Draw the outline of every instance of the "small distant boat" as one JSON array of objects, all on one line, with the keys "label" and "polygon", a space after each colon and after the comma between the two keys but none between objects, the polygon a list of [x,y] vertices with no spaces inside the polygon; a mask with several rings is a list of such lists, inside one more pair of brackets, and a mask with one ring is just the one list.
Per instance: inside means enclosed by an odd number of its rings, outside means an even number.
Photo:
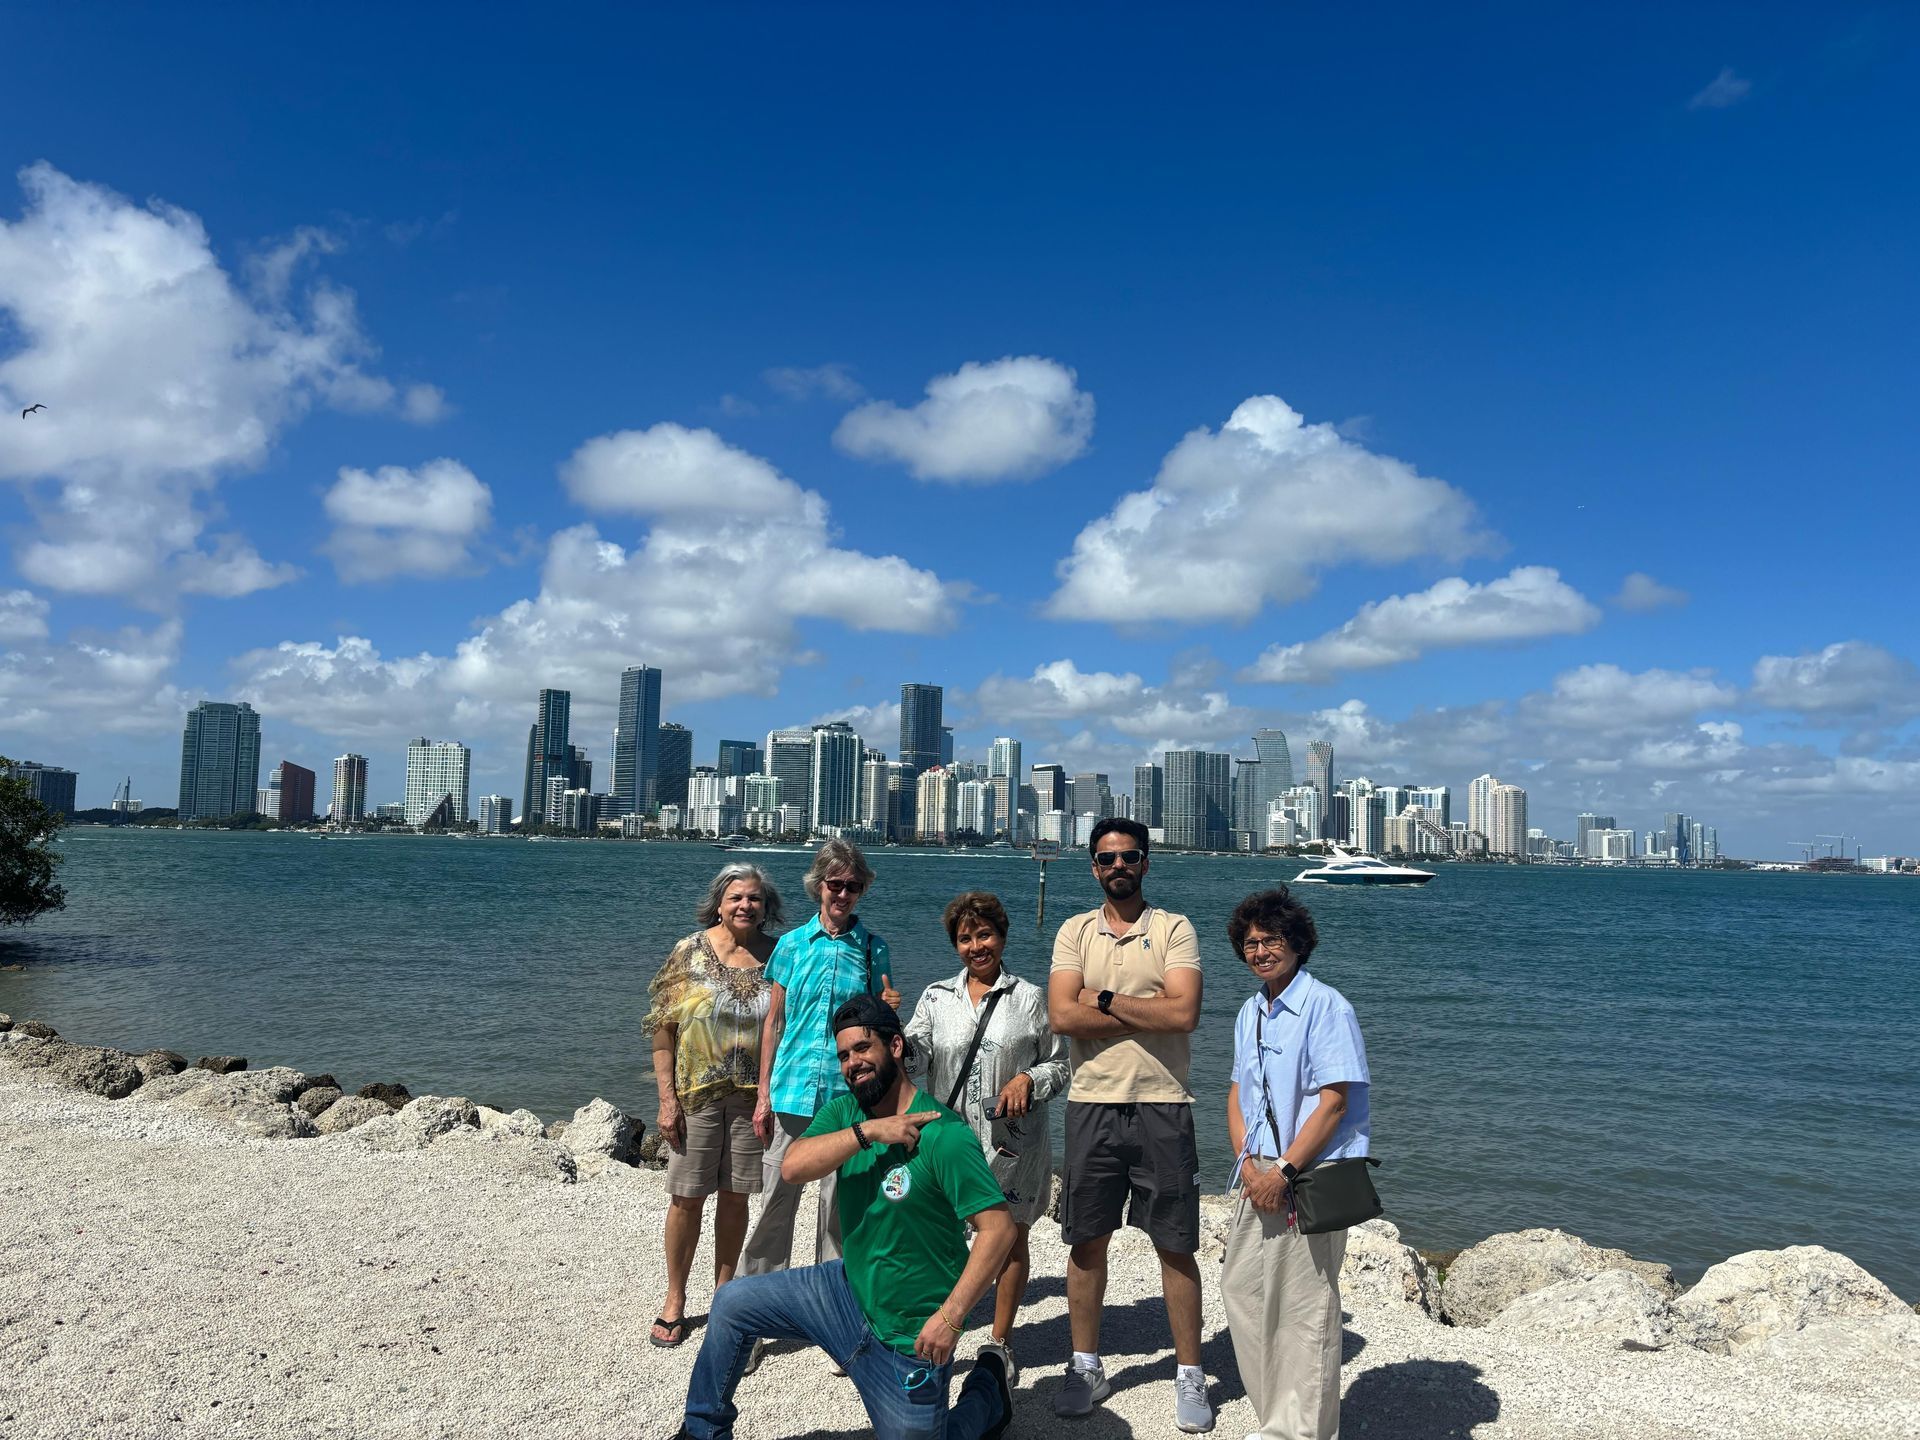
[{"label": "small distant boat", "polygon": [[1322,865],[1303,872],[1295,878],[1295,883],[1358,885],[1422,885],[1434,878],[1432,872],[1390,864],[1374,856],[1348,851],[1335,845],[1332,859]]}]

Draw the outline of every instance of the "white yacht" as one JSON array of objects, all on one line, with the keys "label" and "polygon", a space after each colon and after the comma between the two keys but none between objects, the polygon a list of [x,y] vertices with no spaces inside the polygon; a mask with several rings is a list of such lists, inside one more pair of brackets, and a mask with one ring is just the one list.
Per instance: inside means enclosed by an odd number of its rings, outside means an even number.
[{"label": "white yacht", "polygon": [[1423,885],[1434,877],[1432,872],[1390,864],[1374,856],[1352,852],[1333,846],[1331,859],[1317,867],[1306,870],[1296,877],[1294,883],[1314,883],[1356,885]]}]

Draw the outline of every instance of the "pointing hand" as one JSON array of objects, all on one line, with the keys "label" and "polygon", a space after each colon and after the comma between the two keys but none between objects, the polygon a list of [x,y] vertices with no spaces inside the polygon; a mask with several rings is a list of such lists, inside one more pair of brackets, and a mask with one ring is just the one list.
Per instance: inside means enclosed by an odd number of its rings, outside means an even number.
[{"label": "pointing hand", "polygon": [[937,1111],[922,1111],[903,1115],[888,1116],[877,1120],[864,1121],[862,1128],[871,1142],[879,1146],[903,1145],[910,1155],[916,1151],[922,1127],[938,1118]]}]

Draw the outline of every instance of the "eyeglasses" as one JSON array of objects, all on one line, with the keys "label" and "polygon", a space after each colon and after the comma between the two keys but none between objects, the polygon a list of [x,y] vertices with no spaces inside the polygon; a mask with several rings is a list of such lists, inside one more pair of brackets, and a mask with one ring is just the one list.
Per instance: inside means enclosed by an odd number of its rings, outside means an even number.
[{"label": "eyeglasses", "polygon": [[911,1391],[935,1379],[935,1370],[929,1367],[917,1367],[902,1377],[901,1382],[903,1389]]},{"label": "eyeglasses", "polygon": [[835,894],[843,893],[857,895],[863,891],[864,887],[863,883],[856,880],[826,880],[822,882],[823,888]]},{"label": "eyeglasses", "polygon": [[1139,849],[1128,849],[1115,851],[1097,852],[1093,855],[1093,863],[1099,868],[1111,868],[1117,865],[1133,866],[1142,862],[1146,857],[1146,852]]},{"label": "eyeglasses", "polygon": [[1246,939],[1241,948],[1243,956],[1250,958],[1262,954],[1283,959],[1290,947],[1287,941],[1284,937]]}]

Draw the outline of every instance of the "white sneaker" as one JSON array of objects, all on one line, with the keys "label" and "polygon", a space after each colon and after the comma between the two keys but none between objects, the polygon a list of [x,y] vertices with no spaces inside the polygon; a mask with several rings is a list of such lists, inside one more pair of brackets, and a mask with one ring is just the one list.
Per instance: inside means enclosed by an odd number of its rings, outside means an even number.
[{"label": "white sneaker", "polygon": [[743,1372],[743,1376],[751,1375],[756,1372],[772,1342],[764,1338],[755,1338],[751,1348],[749,1358]]}]

